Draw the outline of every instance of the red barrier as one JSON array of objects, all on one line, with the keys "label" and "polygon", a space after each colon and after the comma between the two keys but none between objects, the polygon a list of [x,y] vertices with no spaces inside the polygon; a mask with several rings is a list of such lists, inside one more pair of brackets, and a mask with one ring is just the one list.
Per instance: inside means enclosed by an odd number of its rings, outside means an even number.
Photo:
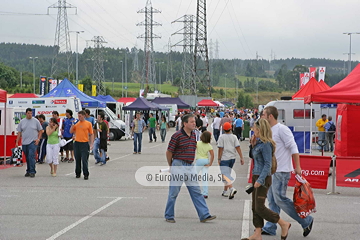
[{"label": "red barrier", "polygon": [[[326,189],[327,185],[329,170],[331,159],[331,157],[327,156],[300,155],[300,162],[302,170],[302,174],[310,184],[312,188],[322,189]],[[294,187],[295,183],[295,172],[291,172],[291,177],[287,186]],[[250,184],[251,182],[253,165],[251,162],[250,175],[248,181]]]},{"label": "red barrier", "polygon": [[[17,135],[7,135],[6,138],[6,155],[7,157],[11,157],[12,154],[11,149],[14,148],[15,148],[15,146]],[[0,155],[2,158],[4,154],[3,150],[4,142],[4,135],[0,135]],[[21,144],[21,140],[20,139],[19,145]]]},{"label": "red barrier", "polygon": [[336,160],[336,186],[347,187],[355,187],[359,188],[360,186],[360,158],[358,157],[338,157],[337,155]]}]

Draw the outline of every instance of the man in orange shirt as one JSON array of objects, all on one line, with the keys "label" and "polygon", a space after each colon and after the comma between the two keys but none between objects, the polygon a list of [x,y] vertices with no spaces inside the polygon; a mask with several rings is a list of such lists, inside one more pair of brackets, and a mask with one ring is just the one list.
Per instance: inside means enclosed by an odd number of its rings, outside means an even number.
[{"label": "man in orange shirt", "polygon": [[[84,180],[88,180],[89,175],[88,166],[89,150],[93,148],[94,137],[93,132],[92,124],[85,120],[85,111],[78,111],[78,117],[79,121],[75,125],[73,124],[70,129],[70,133],[75,133],[74,154],[75,158],[76,166],[75,170],[76,178],[80,178],[81,172],[81,163],[83,171]],[[90,137],[90,142],[89,140]]]}]

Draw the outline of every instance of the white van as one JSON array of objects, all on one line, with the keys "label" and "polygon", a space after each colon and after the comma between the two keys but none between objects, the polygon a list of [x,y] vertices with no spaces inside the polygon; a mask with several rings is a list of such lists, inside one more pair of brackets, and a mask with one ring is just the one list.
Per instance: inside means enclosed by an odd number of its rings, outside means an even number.
[{"label": "white van", "polygon": [[117,118],[117,117],[114,112],[107,107],[105,108],[87,108],[90,110],[90,114],[94,115],[96,121],[97,116],[99,112],[103,112],[105,116],[105,120],[109,121],[109,126],[110,130],[109,139],[112,141],[121,139],[122,137],[126,135],[125,130],[125,122]]},{"label": "white van", "polygon": [[60,117],[66,117],[66,109],[72,110],[74,114],[81,110],[81,104],[80,99],[73,97],[52,97],[50,98],[8,98],[7,102],[9,107],[32,108],[33,112],[33,116],[37,115],[42,114],[46,117],[46,120],[51,119],[53,111],[57,111]]},{"label": "white van", "polygon": [[[294,127],[293,131],[310,131],[310,104],[304,104],[304,100],[278,100],[276,101],[272,101],[265,105],[265,109],[268,106],[273,106],[277,108],[279,113],[278,122],[290,127]],[[335,123],[336,119],[336,108],[321,108],[319,104],[312,104],[312,131],[317,131],[316,122],[319,118],[320,119],[322,114],[326,114],[328,118],[328,116],[332,116]],[[305,120],[304,117],[304,108],[305,110]]]},{"label": "white van", "polygon": [[120,102],[110,102],[106,103],[106,106],[116,115],[117,119],[122,119],[120,120],[125,121],[125,117],[122,111],[123,106],[124,108],[124,103]]}]

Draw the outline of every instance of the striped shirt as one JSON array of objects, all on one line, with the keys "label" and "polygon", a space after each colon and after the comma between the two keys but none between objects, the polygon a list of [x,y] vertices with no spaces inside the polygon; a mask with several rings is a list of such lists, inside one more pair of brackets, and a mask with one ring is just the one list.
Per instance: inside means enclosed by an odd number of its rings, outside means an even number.
[{"label": "striped shirt", "polygon": [[196,145],[197,144],[196,139],[196,133],[192,132],[190,137],[189,137],[182,127],[181,130],[180,130],[173,134],[169,143],[168,148],[167,150],[173,153],[173,159],[178,159],[184,161],[188,163],[193,163],[195,157]]}]

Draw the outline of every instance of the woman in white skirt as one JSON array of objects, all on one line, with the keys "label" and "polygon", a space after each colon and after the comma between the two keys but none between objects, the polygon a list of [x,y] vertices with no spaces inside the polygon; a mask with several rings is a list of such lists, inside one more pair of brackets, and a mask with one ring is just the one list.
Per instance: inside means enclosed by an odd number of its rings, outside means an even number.
[{"label": "woman in white skirt", "polygon": [[48,140],[46,149],[47,153],[46,157],[46,161],[49,165],[51,169],[51,175],[55,178],[57,170],[57,165],[59,164],[58,155],[60,149],[58,132],[59,130],[59,126],[57,120],[54,118],[50,118],[49,124],[46,129],[46,133],[48,136]]}]

